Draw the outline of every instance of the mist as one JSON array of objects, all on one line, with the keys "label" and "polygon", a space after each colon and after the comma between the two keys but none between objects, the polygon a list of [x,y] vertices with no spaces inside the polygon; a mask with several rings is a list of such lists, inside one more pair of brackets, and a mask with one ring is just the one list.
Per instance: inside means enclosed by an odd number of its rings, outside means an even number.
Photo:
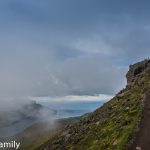
[{"label": "mist", "polygon": [[[0,86],[0,112],[9,112],[10,117],[12,112],[16,112],[32,102],[31,97],[37,102],[39,97],[47,97],[50,103],[58,100],[62,103],[71,100],[75,97],[75,102],[86,96],[91,99],[83,99],[86,101],[92,101],[94,95],[105,95],[105,97],[98,97],[97,100],[101,101],[115,94],[126,85],[125,75],[130,64],[145,58],[150,54],[149,48],[150,44],[149,40],[150,36],[150,27],[149,16],[150,18],[149,2],[145,1],[126,1],[122,2],[118,0],[113,1],[95,0],[91,1],[89,0],[77,1],[67,0],[55,0],[38,1],[28,0],[24,1],[16,0],[1,0],[0,3]],[[48,114],[44,109],[38,112],[39,118],[46,118]],[[15,119],[18,120],[20,117],[18,112]],[[24,114],[27,112],[20,112]]]}]

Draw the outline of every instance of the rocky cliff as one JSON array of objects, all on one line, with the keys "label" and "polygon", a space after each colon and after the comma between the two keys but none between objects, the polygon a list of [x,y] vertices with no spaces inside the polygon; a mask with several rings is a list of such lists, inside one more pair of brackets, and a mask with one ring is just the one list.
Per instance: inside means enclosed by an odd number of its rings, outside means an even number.
[{"label": "rocky cliff", "polygon": [[[146,134],[146,130],[146,126],[144,126],[144,132],[139,129],[144,121],[141,122],[142,119],[145,108],[147,109],[146,105],[149,97],[147,96],[149,92],[150,82],[150,60],[147,59],[143,61],[130,66],[130,68],[126,76],[127,78],[127,84],[126,88],[122,90],[112,99],[101,107],[90,114],[88,116],[82,117],[78,123],[68,125],[68,126],[52,138],[49,141],[37,149],[42,150],[119,150],[128,149],[149,150],[150,148],[149,146],[144,148],[138,143],[142,143],[142,139],[137,139],[139,131],[141,131],[141,134]],[[146,135],[147,141],[147,145],[149,145],[150,138]]]},{"label": "rocky cliff", "polygon": [[127,80],[127,86],[130,86],[128,87],[135,85],[138,80],[139,77],[147,71],[150,70],[150,59],[148,58],[149,59],[145,59],[145,60],[129,66],[129,70],[126,76]]}]

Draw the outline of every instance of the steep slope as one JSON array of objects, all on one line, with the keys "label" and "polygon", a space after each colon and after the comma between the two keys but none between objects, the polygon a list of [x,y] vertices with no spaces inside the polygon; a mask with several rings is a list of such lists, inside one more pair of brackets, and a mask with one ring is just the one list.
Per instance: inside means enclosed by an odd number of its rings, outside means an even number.
[{"label": "steep slope", "polygon": [[[72,118],[60,119],[54,121],[40,122],[34,124],[27,128],[22,132],[18,134],[11,138],[13,141],[14,139],[21,142],[21,150],[33,150],[40,146],[45,142],[47,141],[59,131],[67,125],[73,123],[78,122],[79,120],[80,119],[77,117]],[[9,139],[10,141],[10,138]]]},{"label": "steep slope", "polygon": [[[135,140],[131,140],[134,134],[136,140],[136,138],[138,133],[137,129],[140,120],[144,111],[145,101],[144,102],[146,96],[149,92],[150,82],[150,60],[148,59],[134,65],[131,65],[128,73],[127,74],[127,84],[126,88],[121,91],[112,99],[94,112],[88,115],[89,116],[82,117],[78,123],[69,125],[62,131],[57,134],[41,147],[38,149],[43,150],[120,150],[125,149],[131,147],[132,150],[136,149],[137,143],[133,144]],[[146,150],[148,149],[143,149]]]}]

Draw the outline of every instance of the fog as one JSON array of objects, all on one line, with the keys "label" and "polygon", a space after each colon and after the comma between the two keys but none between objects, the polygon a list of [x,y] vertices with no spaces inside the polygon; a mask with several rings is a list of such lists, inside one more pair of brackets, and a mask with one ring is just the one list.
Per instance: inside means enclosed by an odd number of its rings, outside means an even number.
[{"label": "fog", "polygon": [[39,97],[43,96],[48,97],[62,97],[70,95],[74,95],[78,96],[85,95],[96,95],[101,94],[110,95],[114,95],[125,86],[126,82],[125,75],[130,64],[145,58],[150,54],[149,47],[150,29],[148,1],[138,1],[134,2],[128,1],[122,2],[118,0],[112,1],[95,0],[93,1],[88,0],[78,1],[62,0],[53,1],[55,0],[37,1],[30,0],[24,1],[16,0],[10,1],[1,0],[0,3],[0,60],[0,110],[12,107],[18,108],[23,104],[28,102],[28,97]]}]

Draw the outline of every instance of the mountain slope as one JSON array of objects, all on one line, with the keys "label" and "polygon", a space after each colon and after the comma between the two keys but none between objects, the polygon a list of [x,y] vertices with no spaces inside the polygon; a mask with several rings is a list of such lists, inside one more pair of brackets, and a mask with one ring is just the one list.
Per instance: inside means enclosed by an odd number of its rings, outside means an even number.
[{"label": "mountain slope", "polygon": [[134,140],[130,140],[133,136],[137,134],[138,125],[143,113],[143,108],[145,103],[144,101],[146,96],[149,91],[150,85],[150,60],[148,59],[134,65],[130,66],[130,70],[127,74],[127,84],[126,88],[119,92],[113,99],[106,103],[100,108],[94,112],[85,117],[82,117],[78,123],[69,125],[62,131],[52,138],[46,143],[38,149],[43,150],[120,150],[125,149],[131,146],[133,150],[138,145],[134,144]]},{"label": "mountain slope", "polygon": [[[11,137],[12,140],[15,139],[18,141],[21,141],[21,150],[33,150],[40,146],[45,142],[47,141],[56,134],[58,134],[56,133],[67,125],[71,123],[74,123],[79,121],[79,118],[77,117],[75,117],[73,118],[60,119],[53,121],[52,120],[45,122],[39,122],[32,125],[27,128],[22,132],[18,134],[13,137]],[[9,139],[10,141],[10,138]]]}]

